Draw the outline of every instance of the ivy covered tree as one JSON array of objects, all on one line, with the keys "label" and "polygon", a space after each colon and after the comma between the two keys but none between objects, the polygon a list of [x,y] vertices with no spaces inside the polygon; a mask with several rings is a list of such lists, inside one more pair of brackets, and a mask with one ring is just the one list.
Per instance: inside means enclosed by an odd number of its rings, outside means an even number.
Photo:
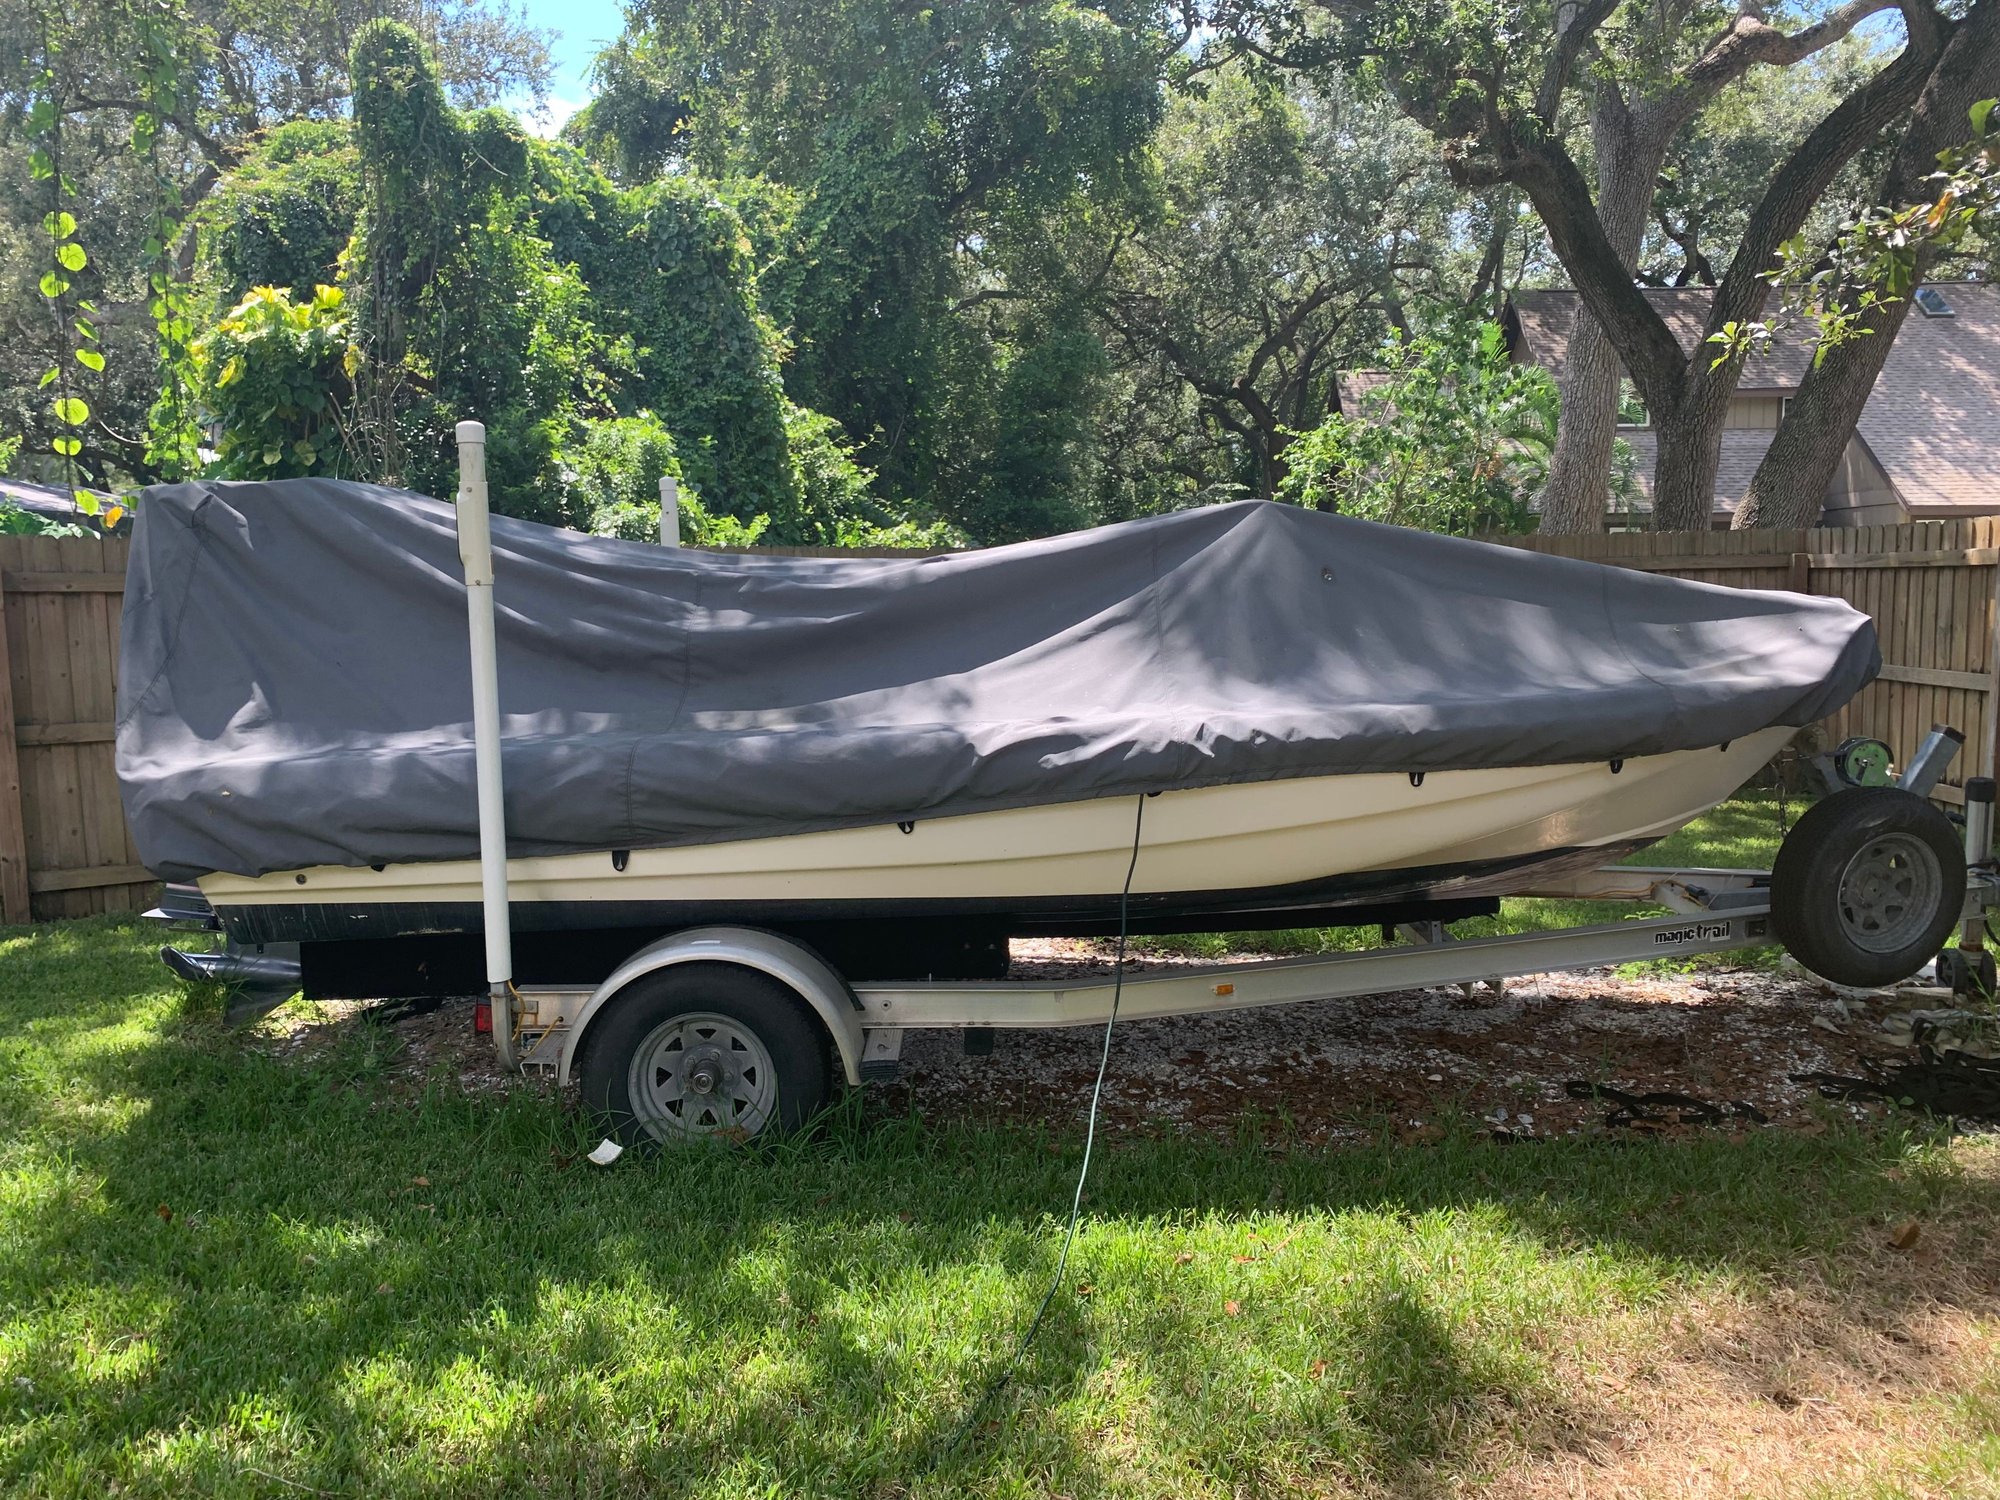
[{"label": "ivy covered tree", "polygon": [[[486,421],[495,503],[511,515],[624,534],[657,519],[656,481],[665,472],[684,480],[689,535],[811,542],[866,536],[901,519],[880,506],[834,425],[788,400],[778,371],[784,343],[761,304],[750,230],[716,187],[686,175],[622,190],[568,148],[527,138],[509,115],[452,106],[426,47],[409,27],[381,20],[363,27],[354,44],[352,121],[296,123],[274,132],[220,187],[204,217],[203,266],[216,311],[197,347],[206,408],[218,424],[221,469],[248,478],[312,472],[382,479],[441,494],[452,484],[452,424],[471,413]],[[784,205],[754,191],[737,192],[769,235]],[[659,463],[659,472],[616,478],[618,462]]]},{"label": "ivy covered tree", "polygon": [[[47,210],[29,165],[45,128],[60,134],[74,213],[91,261],[75,292],[98,307],[95,347],[106,366],[81,380],[75,394],[91,408],[78,457],[91,484],[113,487],[186,472],[197,463],[191,414],[186,409],[194,248],[183,227],[262,136],[291,120],[338,122],[347,111],[347,43],[366,19],[386,15],[414,22],[439,60],[447,94],[459,106],[490,104],[510,95],[540,92],[549,71],[544,38],[486,0],[22,0],[0,7],[0,173],[11,189],[0,195],[0,428],[29,435],[22,459],[43,474],[54,429],[38,385],[50,350],[30,253]],[[43,105],[54,112],[46,127],[37,123]],[[292,283],[310,298],[311,282]]]},{"label": "ivy covered tree", "polygon": [[837,418],[886,493],[917,512],[947,515],[981,540],[1000,540],[1088,517],[1090,464],[1076,445],[1022,416],[1050,379],[1068,381],[1070,402],[1053,415],[1060,426],[1090,400],[1090,377],[1103,355],[1079,349],[1076,330],[1029,306],[1011,274],[1052,226],[1102,211],[1142,190],[1142,149],[1162,110],[1161,76],[1175,45],[1162,6],[1143,0],[1074,5],[1064,0],[984,0],[918,9],[871,0],[783,0],[749,7],[721,0],[636,5],[627,38],[600,60],[601,94],[572,128],[597,158],[629,181],[670,167],[726,182],[761,177],[788,195],[789,213],[758,213],[757,233],[775,252],[759,280],[766,308],[791,338],[785,385],[794,401]]}]

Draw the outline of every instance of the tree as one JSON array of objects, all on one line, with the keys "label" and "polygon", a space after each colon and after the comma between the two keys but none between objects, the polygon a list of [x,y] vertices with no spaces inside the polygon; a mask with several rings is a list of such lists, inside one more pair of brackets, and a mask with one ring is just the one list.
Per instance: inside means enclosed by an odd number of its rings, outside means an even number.
[{"label": "tree", "polygon": [[[2000,8],[1990,4],[1976,8],[1956,30],[1917,103],[1879,188],[1878,200],[1892,208],[1854,223],[1818,286],[1824,314],[1821,346],[1733,521],[1739,527],[1812,526],[1821,514],[1830,482],[1909,307],[1911,295],[1951,240],[1993,219],[1996,195],[1994,119],[1989,101],[2000,79]],[[1974,143],[1955,179],[1948,160],[1942,189],[1937,181],[1939,161],[1970,138]],[[1843,339],[1839,334],[1858,327],[1865,316],[1868,334]]]},{"label": "tree", "polygon": [[1197,412],[1227,457],[1215,476],[1270,496],[1284,480],[1288,444],[1339,406],[1338,375],[1344,364],[1371,351],[1390,327],[1407,329],[1409,301],[1457,297],[1475,274],[1450,226],[1461,205],[1422,137],[1380,94],[1342,79],[1310,91],[1272,75],[1232,67],[1177,97],[1150,151],[1159,185],[1156,210],[1116,236],[1087,294],[1109,331],[1114,358],[1129,365],[1156,360],[1191,391]]},{"label": "tree", "polygon": [[[1742,9],[1718,28],[1713,9],[1689,5],[1661,5],[1626,14],[1627,46],[1593,45],[1592,65],[1586,72],[1596,184],[1595,209],[1608,242],[1629,274],[1634,271],[1665,161],[1676,139],[1725,89],[1759,66],[1789,67],[1844,36],[1867,15],[1890,8],[1888,0],[1850,0],[1813,25],[1787,35],[1765,24],[1759,11]],[[1541,521],[1545,530],[1558,533],[1601,530],[1622,370],[1612,339],[1594,317],[1580,315],[1571,331],[1562,378],[1563,419]],[[1587,26],[1586,16],[1572,11],[1571,31]],[[1708,499],[1703,498],[1700,525],[1706,526]],[[1663,429],[1660,452],[1669,445]]]},{"label": "tree", "polygon": [[[1085,384],[1101,358],[1081,350],[1048,304],[1022,287],[1047,227],[1098,212],[1144,189],[1134,170],[1160,111],[1160,76],[1174,50],[1151,0],[1108,0],[1092,7],[1061,0],[983,0],[920,9],[885,0],[779,0],[754,6],[695,0],[635,6],[629,36],[602,60],[600,97],[574,125],[576,137],[624,179],[672,166],[723,183],[760,176],[791,196],[786,222],[763,221],[775,258],[759,272],[766,307],[790,334],[784,381],[792,400],[836,418],[885,492],[956,521],[981,541],[1083,520],[1087,470],[1068,439],[1023,420],[1042,398],[1033,392],[1059,368]],[[1073,488],[1025,502],[1018,486],[1030,472]],[[1042,405],[1059,425],[1073,421],[1071,409]]]},{"label": "tree", "polygon": [[159,394],[163,341],[180,347],[194,249],[182,226],[262,132],[293,118],[336,119],[345,109],[347,41],[366,19],[383,14],[410,19],[437,49],[449,98],[468,106],[542,88],[549,67],[544,40],[486,0],[306,0],[286,6],[259,0],[31,0],[0,8],[0,171],[18,190],[0,196],[0,423],[30,433],[44,452],[51,433],[36,385],[50,357],[48,323],[36,291],[39,225],[51,205],[28,171],[36,104],[48,100],[64,142],[65,171],[90,264],[78,290],[99,309],[94,321],[106,367],[85,390],[93,410],[82,460],[91,482],[109,486],[119,474],[147,481],[163,472],[157,436],[148,437],[148,409]]},{"label": "tree", "polygon": [[[1714,286],[1728,267],[1764,185],[1812,127],[1883,64],[1885,43],[1866,27],[1792,66],[1754,68],[1723,90],[1674,137],[1659,174],[1635,275],[1646,286]],[[1859,153],[1825,196],[1803,232],[1822,239],[1833,232],[1846,205],[1863,195],[1870,172],[1879,169],[1879,144]]]},{"label": "tree", "polygon": [[[1674,132],[1724,84],[1757,64],[1794,62],[1888,5],[1888,0],[1856,0],[1792,33],[1768,24],[1748,1],[1682,56],[1681,49],[1700,35],[1693,24],[1658,33],[1613,0],[1565,0],[1554,12],[1527,2],[1440,17],[1421,0],[1355,0],[1332,11],[1326,45],[1292,60],[1339,58],[1377,70],[1408,113],[1436,137],[1456,181],[1474,188],[1512,182],[1532,201],[1586,310],[1607,341],[1602,362],[1573,347],[1566,360],[1578,388],[1615,407],[1618,362],[1631,374],[1659,434],[1655,482],[1656,526],[1695,530],[1708,525],[1722,424],[1740,372],[1740,358],[1715,359],[1713,349],[1684,350],[1635,285],[1632,270],[1659,160]],[[1728,332],[1759,317],[1770,289],[1762,274],[1850,159],[1911,107],[1960,19],[1921,0],[1903,0],[1906,42],[1894,57],[1830,111],[1785,158],[1761,193],[1714,294],[1708,332]],[[1592,94],[1593,138],[1612,143],[1597,154],[1598,196],[1563,138],[1563,104],[1580,66],[1587,61],[1605,80]],[[1605,474],[1610,454],[1560,453],[1551,485],[1568,485],[1568,473]],[[1646,82],[1643,91],[1609,86],[1626,76]],[[1973,10],[2000,0],[1973,0]]]}]

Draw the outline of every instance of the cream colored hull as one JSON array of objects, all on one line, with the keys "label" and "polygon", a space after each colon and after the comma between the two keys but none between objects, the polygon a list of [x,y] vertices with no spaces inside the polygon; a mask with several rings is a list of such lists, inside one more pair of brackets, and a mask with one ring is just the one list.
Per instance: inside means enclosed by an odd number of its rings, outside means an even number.
[{"label": "cream colored hull", "polygon": [[[1783,745],[1794,731],[1773,728],[1728,746],[1629,759],[1615,772],[1607,762],[1429,773],[1418,786],[1405,774],[1347,775],[1165,792],[1146,801],[1134,893],[1239,892],[1304,885],[1345,876],[1527,858],[1550,851],[1618,845],[1665,835],[1728,796]],[[908,834],[891,825],[690,847],[632,851],[622,872],[607,852],[510,860],[510,900],[515,903],[623,902],[716,907],[759,904],[998,902],[1072,896],[1116,896],[1126,876],[1138,798],[1116,798],[919,821]],[[371,868],[326,866],[254,878],[212,874],[199,884],[214,907],[478,903],[479,863],[468,860]]]}]

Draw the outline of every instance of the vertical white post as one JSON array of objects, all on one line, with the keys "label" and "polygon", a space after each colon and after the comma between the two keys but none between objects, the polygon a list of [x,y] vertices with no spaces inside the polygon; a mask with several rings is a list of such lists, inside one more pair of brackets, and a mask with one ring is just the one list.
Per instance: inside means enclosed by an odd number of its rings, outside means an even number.
[{"label": "vertical white post", "polygon": [[677,481],[672,477],[663,475],[659,480],[660,506],[660,541],[662,546],[675,547],[680,546],[680,535]]},{"label": "vertical white post", "polygon": [[508,897],[497,670],[497,647],[488,495],[485,471],[485,428],[477,421],[464,421],[456,425],[460,473],[457,510],[458,544],[466,582],[474,719],[474,735],[485,950],[494,1043],[502,1067],[513,1067],[511,930]]}]

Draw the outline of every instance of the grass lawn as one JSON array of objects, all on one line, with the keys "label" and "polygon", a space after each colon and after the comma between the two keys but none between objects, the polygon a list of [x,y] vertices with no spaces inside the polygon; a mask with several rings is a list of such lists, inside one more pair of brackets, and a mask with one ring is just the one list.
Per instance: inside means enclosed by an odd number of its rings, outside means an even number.
[{"label": "grass lawn", "polygon": [[[1795,823],[1807,804],[1795,795],[1783,805],[1775,793],[1747,790],[1623,863],[1657,867],[1768,868],[1775,857],[1785,816]],[[1138,945],[1147,951],[1207,957],[1255,953],[1299,955],[1355,950],[1380,943],[1379,928],[1293,929],[1261,932],[1204,934],[1142,939]],[[1590,900],[1504,899],[1500,916],[1455,922],[1450,930],[1461,939],[1592,924],[1663,914],[1666,910]],[[1631,973],[1649,969],[1776,965],[1780,955],[1775,948],[1761,948],[1627,966]]]},{"label": "grass lawn", "polygon": [[0,931],[0,1493],[11,1495],[1210,1496],[1320,1494],[2000,1495],[1999,1147],[1896,1126],[1660,1141],[1578,1140],[1506,1147],[1474,1138],[1326,1153],[1242,1150],[1225,1141],[1111,1139],[1097,1163],[1072,1277],[1012,1388],[957,1450],[947,1439],[1003,1358],[1050,1276],[1080,1138],[880,1118],[850,1106],[812,1140],[753,1151],[699,1150],[596,1169],[575,1159],[591,1137],[546,1091],[471,1098],[451,1079],[416,1088],[387,1076],[395,1033],[355,1021],[332,1049],[289,1051],[274,1031],[235,1035],[190,1010],[137,925],[97,921]]}]

